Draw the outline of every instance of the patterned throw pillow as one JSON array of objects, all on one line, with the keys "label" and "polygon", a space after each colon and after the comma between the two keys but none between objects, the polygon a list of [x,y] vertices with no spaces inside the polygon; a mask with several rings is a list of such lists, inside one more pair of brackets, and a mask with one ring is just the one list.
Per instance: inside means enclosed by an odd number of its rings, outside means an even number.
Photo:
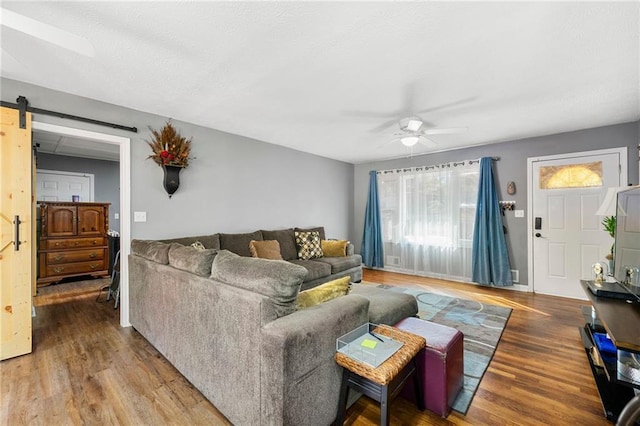
[{"label": "patterned throw pillow", "polygon": [[206,248],[203,244],[203,243],[199,241],[196,241],[189,245],[197,250],[201,251],[206,249]]},{"label": "patterned throw pillow", "polygon": [[298,254],[298,259],[307,260],[315,258],[324,257],[320,243],[320,236],[318,231],[310,232],[301,232],[295,231],[295,237]]}]

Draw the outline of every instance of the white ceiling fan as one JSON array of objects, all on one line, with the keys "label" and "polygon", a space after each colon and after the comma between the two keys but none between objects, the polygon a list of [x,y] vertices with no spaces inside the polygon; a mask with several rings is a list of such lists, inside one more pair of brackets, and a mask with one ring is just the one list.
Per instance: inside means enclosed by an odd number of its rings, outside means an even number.
[{"label": "white ceiling fan", "polygon": [[444,128],[425,128],[423,120],[416,116],[404,117],[398,121],[400,132],[394,134],[395,138],[385,144],[386,145],[399,141],[405,146],[411,148],[420,143],[428,147],[438,144],[434,140],[428,137],[432,135],[465,133],[468,129],[466,127]]},{"label": "white ceiling fan", "polygon": [[28,17],[4,8],[0,8],[0,24],[3,26],[56,45],[63,48],[80,54],[89,57],[95,57],[95,50],[92,44],[88,40],[84,38],[48,24]]}]

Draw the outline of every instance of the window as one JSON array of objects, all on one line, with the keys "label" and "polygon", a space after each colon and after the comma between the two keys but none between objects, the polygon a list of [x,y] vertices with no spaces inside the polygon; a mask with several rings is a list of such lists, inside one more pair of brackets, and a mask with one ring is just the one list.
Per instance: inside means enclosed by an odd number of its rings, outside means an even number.
[{"label": "window", "polygon": [[602,161],[597,162],[555,166],[546,166],[540,167],[539,175],[540,189],[546,189],[575,188],[602,186]]},{"label": "window", "polygon": [[473,165],[458,163],[435,166],[380,172],[378,177],[383,238],[385,245],[386,264],[397,265],[398,269],[418,274],[431,275],[447,278],[469,280],[471,275],[470,264],[479,177],[479,163],[474,161]]}]

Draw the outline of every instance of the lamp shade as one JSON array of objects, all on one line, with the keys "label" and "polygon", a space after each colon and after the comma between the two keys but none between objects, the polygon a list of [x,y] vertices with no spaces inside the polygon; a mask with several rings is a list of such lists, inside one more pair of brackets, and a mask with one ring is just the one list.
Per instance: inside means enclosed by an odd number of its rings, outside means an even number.
[{"label": "lamp shade", "polygon": [[610,187],[608,189],[603,202],[599,208],[596,212],[596,216],[616,216],[617,193],[627,188],[625,187]]},{"label": "lamp shade", "polygon": [[401,138],[401,143],[406,146],[409,147],[415,146],[419,139],[417,136],[406,136]]}]

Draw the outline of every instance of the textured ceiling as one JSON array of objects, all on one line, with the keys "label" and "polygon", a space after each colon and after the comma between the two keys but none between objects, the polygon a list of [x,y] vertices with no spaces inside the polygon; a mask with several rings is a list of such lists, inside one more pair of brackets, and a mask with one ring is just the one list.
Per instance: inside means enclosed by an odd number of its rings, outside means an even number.
[{"label": "textured ceiling", "polygon": [[2,2],[1,7],[57,27],[89,40],[96,54],[88,57],[3,26],[1,76],[229,132],[335,159],[355,163],[406,156],[410,151],[398,142],[389,144],[398,130],[396,120],[417,113],[430,127],[468,127],[466,134],[434,135],[435,147],[415,146],[413,154],[458,148],[640,120],[639,39],[639,2],[486,2],[48,2]]}]

